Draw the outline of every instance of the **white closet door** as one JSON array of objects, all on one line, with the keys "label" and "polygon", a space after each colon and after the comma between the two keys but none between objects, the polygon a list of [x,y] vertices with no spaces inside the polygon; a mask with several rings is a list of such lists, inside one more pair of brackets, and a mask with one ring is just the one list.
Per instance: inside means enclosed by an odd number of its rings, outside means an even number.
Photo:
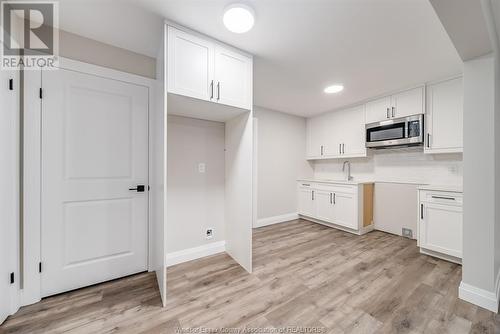
[{"label": "white closet door", "polygon": [[218,45],[215,49],[215,79],[214,98],[220,103],[244,109],[251,109],[251,89],[250,85],[252,81],[250,80],[251,74],[251,59],[240,54],[231,51]]},{"label": "white closet door", "polygon": [[[2,190],[0,194],[0,210],[1,214],[0,231],[0,324],[11,314],[16,310],[19,276],[18,271],[18,247],[19,234],[18,206],[19,190],[18,186],[19,166],[19,106],[18,102],[19,84],[19,72],[3,70],[0,73],[0,99],[1,103],[0,122],[0,151],[2,155],[2,162],[0,166],[0,186]],[[14,283],[10,283],[10,273],[14,273]]]},{"label": "white closet door", "polygon": [[[42,296],[55,294],[146,270],[148,255],[148,209],[148,89],[145,87],[68,70],[61,69],[43,72],[42,129],[42,272],[41,276]],[[144,193],[128,189],[139,185],[146,187]]]},{"label": "white closet door", "polygon": [[226,250],[229,255],[245,269],[249,272],[252,272],[252,230],[254,218],[253,202],[254,198],[253,193],[253,136],[252,113],[250,112],[236,117],[226,122],[225,135],[226,154],[225,159],[226,164],[225,169],[226,178],[225,183],[225,200]]}]

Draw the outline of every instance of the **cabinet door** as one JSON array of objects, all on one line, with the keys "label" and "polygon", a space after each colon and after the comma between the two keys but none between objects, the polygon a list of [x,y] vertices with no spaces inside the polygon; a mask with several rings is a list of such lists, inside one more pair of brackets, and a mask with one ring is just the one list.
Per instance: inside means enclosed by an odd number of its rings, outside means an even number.
[{"label": "cabinet door", "polygon": [[342,155],[349,156],[361,156],[366,155],[365,138],[365,110],[364,106],[357,107],[344,110],[340,113],[342,120],[339,125],[343,131],[342,132],[341,141],[343,145],[342,150]]},{"label": "cabinet door", "polygon": [[336,192],[338,193],[334,193],[333,217],[333,223],[342,226],[353,229],[358,229],[358,223],[357,200],[357,195],[353,194],[341,193]]},{"label": "cabinet door", "polygon": [[366,103],[366,124],[382,121],[390,118],[391,117],[389,109],[390,108],[391,100],[390,96],[388,96]]},{"label": "cabinet door", "polygon": [[168,29],[168,92],[209,101],[211,96],[211,82],[213,78],[213,65],[214,49],[213,44],[207,41],[186,33],[170,26]]},{"label": "cabinet door", "polygon": [[316,215],[315,214],[313,199],[314,193],[312,189],[306,188],[299,188],[298,195],[298,207],[299,214],[306,216],[312,217]]},{"label": "cabinet door", "polygon": [[325,131],[326,129],[324,122],[324,116],[311,118],[307,120],[307,158],[316,158],[321,157],[324,152]]},{"label": "cabinet door", "polygon": [[331,192],[323,191],[315,191],[314,197],[314,201],[315,211],[316,215],[315,218],[328,222],[332,222],[333,214],[333,195]]},{"label": "cabinet door", "polygon": [[462,78],[455,79],[428,86],[427,91],[427,105],[426,126],[427,132],[425,147],[425,153],[444,153],[461,152],[463,149],[463,85]]},{"label": "cabinet door", "polygon": [[453,206],[431,203],[421,203],[423,213],[423,217],[421,216],[419,232],[419,239],[420,247],[459,258],[462,258],[462,208],[458,206]]},{"label": "cabinet door", "polygon": [[[397,118],[420,114],[424,113],[424,87],[419,87],[414,89],[413,89],[396,94],[392,96],[391,111],[390,110],[391,117]],[[392,107],[394,107],[394,114],[392,108]]]},{"label": "cabinet door", "polygon": [[250,110],[252,105],[251,96],[251,82],[252,62],[251,58],[245,56],[222,47],[218,46],[215,49],[215,68],[214,97],[217,102],[236,107]]}]

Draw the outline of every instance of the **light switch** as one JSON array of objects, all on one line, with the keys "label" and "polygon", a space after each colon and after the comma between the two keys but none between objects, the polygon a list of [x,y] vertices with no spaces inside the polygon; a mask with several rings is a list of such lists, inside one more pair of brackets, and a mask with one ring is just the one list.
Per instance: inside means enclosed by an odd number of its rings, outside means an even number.
[{"label": "light switch", "polygon": [[199,163],[198,165],[198,169],[199,173],[205,173],[206,169],[206,164],[204,163]]}]

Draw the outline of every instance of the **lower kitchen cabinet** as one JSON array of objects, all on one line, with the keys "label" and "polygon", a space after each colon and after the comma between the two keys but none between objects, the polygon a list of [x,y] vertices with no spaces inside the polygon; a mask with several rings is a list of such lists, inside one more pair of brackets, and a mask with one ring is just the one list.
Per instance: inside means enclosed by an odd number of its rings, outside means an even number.
[{"label": "lower kitchen cabinet", "polygon": [[462,193],[458,192],[439,191],[426,189],[421,189],[418,194],[419,204],[418,244],[422,253],[441,258],[461,264],[462,254],[463,235],[462,228],[463,224],[462,201]]},{"label": "lower kitchen cabinet", "polygon": [[305,219],[324,224],[357,234],[363,234],[373,229],[373,184],[369,183],[360,184],[354,183],[337,183],[317,181],[313,182],[303,180],[299,180],[298,187],[298,211],[300,216]]}]

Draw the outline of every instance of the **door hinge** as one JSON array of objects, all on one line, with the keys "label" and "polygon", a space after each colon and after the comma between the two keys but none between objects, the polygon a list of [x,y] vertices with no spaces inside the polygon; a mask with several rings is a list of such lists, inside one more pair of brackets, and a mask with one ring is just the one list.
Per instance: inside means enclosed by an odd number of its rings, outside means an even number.
[{"label": "door hinge", "polygon": [[14,272],[11,272],[10,275],[10,284],[14,284],[15,280],[15,276]]},{"label": "door hinge", "polygon": [[13,79],[11,79],[13,78],[9,79],[9,90],[14,90]]},{"label": "door hinge", "polygon": [[39,98],[42,99],[43,99],[43,89],[41,88],[39,88]]},{"label": "door hinge", "polygon": [[40,274],[41,272],[42,274],[42,262],[39,262],[38,269]]}]

